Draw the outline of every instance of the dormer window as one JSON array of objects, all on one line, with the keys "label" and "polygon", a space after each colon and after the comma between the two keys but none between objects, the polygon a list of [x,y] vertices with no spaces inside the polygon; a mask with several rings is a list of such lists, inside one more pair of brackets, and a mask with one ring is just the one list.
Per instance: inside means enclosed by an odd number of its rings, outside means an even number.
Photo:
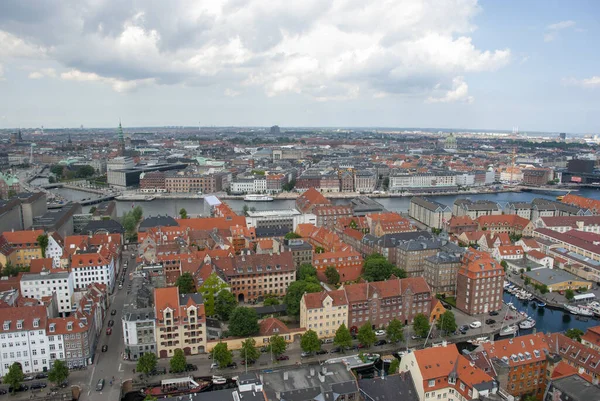
[{"label": "dormer window", "polygon": [[67,329],[68,331],[72,331],[73,327],[73,323],[72,322],[68,322],[67,325]]},{"label": "dormer window", "polygon": [[34,328],[38,328],[39,326],[40,320],[39,318],[35,318],[33,321],[33,326]]},{"label": "dormer window", "polygon": [[17,323],[17,329],[19,329],[19,330],[23,328],[23,320],[18,320]]},{"label": "dormer window", "polygon": [[3,325],[3,329],[5,330],[9,330],[10,328],[10,321],[5,321]]},{"label": "dormer window", "polygon": [[55,323],[51,323],[49,326],[49,330],[51,333],[55,332]]}]

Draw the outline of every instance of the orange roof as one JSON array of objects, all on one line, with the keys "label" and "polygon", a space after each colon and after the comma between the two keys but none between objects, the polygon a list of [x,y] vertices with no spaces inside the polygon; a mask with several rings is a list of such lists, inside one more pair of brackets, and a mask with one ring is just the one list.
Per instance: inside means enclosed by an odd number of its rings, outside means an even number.
[{"label": "orange roof", "polygon": [[268,318],[263,320],[259,323],[260,328],[259,331],[259,335],[264,336],[271,336],[277,334],[281,335],[289,333],[289,329],[283,322],[278,319],[273,317]]},{"label": "orange roof", "polygon": [[348,300],[346,295],[346,291],[342,290],[326,291],[311,293],[305,293],[303,296],[307,309],[315,309],[322,308],[324,301],[328,296],[332,298],[332,305],[335,306],[348,305]]},{"label": "orange roof", "polygon": [[491,258],[491,255],[485,252],[476,250],[470,247],[465,253],[463,257],[462,264],[459,270],[459,274],[463,274],[472,277],[476,277],[478,273],[487,271],[490,272],[500,272],[504,273],[503,267],[495,260]]},{"label": "orange roof", "polygon": [[546,257],[548,257],[549,256],[545,254],[536,249],[533,249],[528,252],[528,256],[531,256],[536,259],[542,259]]},{"label": "orange roof", "polygon": [[452,216],[448,223],[450,227],[462,226],[469,225],[475,225],[477,224],[470,216],[466,215],[462,216]]},{"label": "orange roof", "polygon": [[480,216],[476,219],[480,227],[487,227],[502,226],[518,228],[522,229],[526,227],[531,221],[518,215],[487,215],[485,216]]},{"label": "orange roof", "polygon": [[515,255],[523,255],[524,251],[522,247],[520,246],[513,246],[515,245],[507,246],[502,245],[497,248],[500,254],[500,255],[504,256]]},{"label": "orange roof", "polygon": [[51,258],[41,258],[37,259],[32,259],[30,262],[30,266],[29,273],[39,273],[43,270],[45,270],[49,271],[53,270],[53,259]]},{"label": "orange roof", "polygon": [[13,245],[18,245],[29,244],[37,246],[37,237],[44,234],[44,230],[24,230],[20,231],[7,231],[3,233],[4,236],[9,243]]},{"label": "orange roof", "polygon": [[578,369],[570,365],[566,362],[564,361],[560,361],[555,367],[552,373],[551,379],[558,379],[558,378],[570,376],[578,373]]},{"label": "orange roof", "polygon": [[155,309],[157,318],[163,314],[159,313],[168,308],[173,309],[173,317],[179,317],[179,288],[175,286],[173,287],[155,288],[154,292],[155,300]]},{"label": "orange roof", "polygon": [[599,326],[595,326],[587,329],[585,333],[581,338],[586,341],[596,346],[596,347],[600,347],[600,324]]},{"label": "orange roof", "polygon": [[588,209],[595,213],[595,214],[600,213],[600,200],[593,199],[580,196],[572,194],[568,194],[563,197],[562,202],[568,204],[577,206],[581,208]]},{"label": "orange roof", "polygon": [[257,241],[257,246],[261,248],[259,249],[265,250],[269,249],[273,249],[273,240],[269,239],[262,239]]},{"label": "orange roof", "polygon": [[296,206],[301,212],[305,213],[309,211],[314,207],[318,205],[330,205],[331,203],[328,199],[323,196],[319,191],[314,188],[309,188],[296,199]]},{"label": "orange roof", "polygon": [[486,351],[489,358],[494,358],[504,359],[511,367],[523,365],[534,364],[537,362],[543,361],[547,358],[544,350],[550,350],[549,343],[544,333],[536,333],[509,339],[496,341],[492,343],[485,343],[481,346]]}]

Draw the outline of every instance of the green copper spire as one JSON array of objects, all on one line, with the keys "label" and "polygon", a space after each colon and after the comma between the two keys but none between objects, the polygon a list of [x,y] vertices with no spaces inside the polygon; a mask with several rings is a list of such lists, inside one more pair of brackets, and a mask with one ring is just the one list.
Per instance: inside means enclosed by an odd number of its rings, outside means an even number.
[{"label": "green copper spire", "polygon": [[119,142],[123,143],[124,141],[124,136],[122,127],[121,122],[119,119],[118,134],[118,136]]}]

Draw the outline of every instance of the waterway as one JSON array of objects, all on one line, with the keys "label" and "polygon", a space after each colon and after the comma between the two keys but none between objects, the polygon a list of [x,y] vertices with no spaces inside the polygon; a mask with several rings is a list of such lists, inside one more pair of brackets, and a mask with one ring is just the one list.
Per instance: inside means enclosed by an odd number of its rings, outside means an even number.
[{"label": "waterway", "polygon": [[[581,321],[576,319],[576,317],[561,309],[556,309],[548,307],[538,308],[535,302],[529,301],[529,302],[520,300],[505,291],[503,298],[505,302],[512,302],[518,311],[523,311],[536,320],[536,325],[534,329],[524,330],[519,330],[518,335],[523,335],[530,334],[534,331],[547,333],[556,332],[563,332],[571,328],[577,328],[584,332],[590,327],[600,325],[600,319],[588,317],[588,321]],[[493,319],[500,321],[504,317],[498,316]],[[511,324],[510,320],[506,323]]]}]

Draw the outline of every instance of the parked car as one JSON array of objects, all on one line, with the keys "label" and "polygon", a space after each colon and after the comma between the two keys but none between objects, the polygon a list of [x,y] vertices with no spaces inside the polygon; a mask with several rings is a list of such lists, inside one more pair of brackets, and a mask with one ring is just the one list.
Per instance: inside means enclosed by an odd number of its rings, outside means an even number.
[{"label": "parked car", "polygon": [[325,355],[329,353],[327,350],[322,349],[322,350],[317,351],[316,354],[319,355]]},{"label": "parked car", "polygon": [[29,376],[25,376],[23,380],[26,381],[31,381],[35,379],[36,378],[32,375],[27,375]]},{"label": "parked car", "polygon": [[35,389],[42,389],[47,387],[47,385],[45,383],[41,382],[36,382],[38,383],[33,383],[30,385],[30,389],[34,390]]},{"label": "parked car", "polygon": [[422,337],[417,335],[413,335],[412,334],[411,339],[414,340],[422,339]]},{"label": "parked car", "polygon": [[485,322],[485,324],[490,325],[492,325],[496,323],[497,322],[493,319],[486,319]]},{"label": "parked car", "polygon": [[264,347],[261,347],[260,351],[262,352],[260,353],[265,353],[269,351],[268,347],[267,346],[263,346]]},{"label": "parked car", "polygon": [[229,364],[228,363],[227,368],[233,369],[236,369],[237,367],[237,363],[233,362]]},{"label": "parked car", "polygon": [[[248,366],[254,365],[255,363],[256,362],[252,360],[248,360],[247,363]],[[245,366],[246,364],[246,360],[242,360],[241,363],[242,366]]]},{"label": "parked car", "polygon": [[313,353],[312,352],[308,352],[304,351],[301,353],[301,357],[308,357],[313,355]]},{"label": "parked car", "polygon": [[335,342],[333,338],[325,338],[327,339],[323,339],[320,341],[324,344],[327,344]]},{"label": "parked car", "polygon": [[489,316],[498,316],[499,314],[499,312],[497,311],[490,311],[489,314]]},{"label": "parked car", "polygon": [[360,343],[357,345],[358,350],[359,349],[361,349],[366,347],[364,344]]},{"label": "parked car", "polygon": [[379,340],[373,345],[377,346],[381,346],[387,344],[387,341],[383,339],[381,340]]},{"label": "parked car", "polygon": [[35,379],[44,379],[48,377],[48,374],[46,373],[39,373],[35,375]]},{"label": "parked car", "polygon": [[475,328],[480,328],[482,325],[480,321],[475,321],[469,324],[470,328],[477,329]]},{"label": "parked car", "polygon": [[384,330],[378,330],[375,332],[376,336],[384,336],[386,335],[386,331]]},{"label": "parked car", "polygon": [[0,395],[4,395],[8,393],[9,392],[5,389],[0,388]]},{"label": "parked car", "polygon": [[289,356],[285,355],[281,355],[277,357],[277,360],[280,361],[289,360]]},{"label": "parked car", "polygon": [[465,325],[461,325],[463,326],[460,326],[459,331],[463,334],[467,334],[465,333],[469,330],[469,326]]},{"label": "parked car", "polygon": [[114,309],[111,311],[111,315],[114,315],[112,316],[116,315],[117,312],[116,309]]},{"label": "parked car", "polygon": [[186,364],[186,368],[185,370],[189,372],[191,371],[195,371],[199,369],[198,368],[197,365],[193,364]]},{"label": "parked car", "polygon": [[[29,390],[29,388],[27,385],[21,384],[20,386],[14,389],[14,392],[23,392]],[[11,387],[9,387],[8,390],[9,393],[11,393],[13,392],[13,388]]]},{"label": "parked car", "polygon": [[96,391],[102,391],[103,388],[105,383],[105,379],[101,378],[97,383],[96,387]]},{"label": "parked car", "polygon": [[218,363],[214,362],[212,362],[211,365],[210,369],[215,369],[219,367]]},{"label": "parked car", "polygon": [[113,334],[112,333],[112,328],[108,327],[106,330],[106,334],[109,335]]},{"label": "parked car", "polygon": [[113,327],[114,325],[114,320],[109,320],[108,325],[108,327]]},{"label": "parked car", "polygon": [[101,350],[103,351],[101,352],[107,352],[108,347],[107,345],[103,345]]}]

